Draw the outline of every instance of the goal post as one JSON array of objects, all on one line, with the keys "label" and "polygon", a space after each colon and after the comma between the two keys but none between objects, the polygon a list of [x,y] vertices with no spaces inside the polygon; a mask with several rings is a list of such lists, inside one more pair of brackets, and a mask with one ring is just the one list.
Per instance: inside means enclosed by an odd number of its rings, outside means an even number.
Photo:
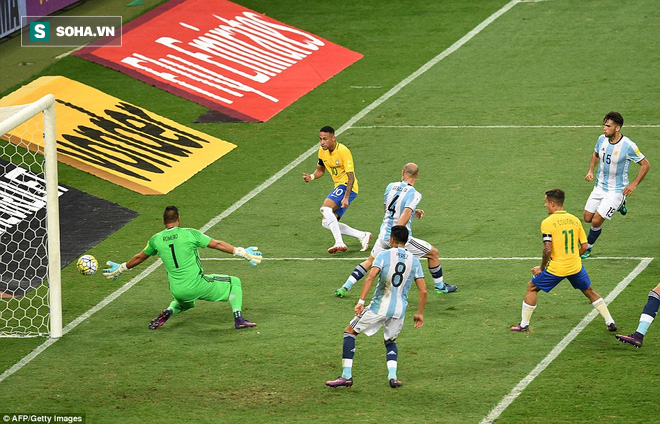
[{"label": "goal post", "polygon": [[[30,104],[0,108],[0,156],[3,173],[0,177],[0,245],[2,256],[1,264],[0,337],[27,337],[48,335],[53,338],[62,337],[61,274],[58,170],[55,117],[55,97],[50,94]],[[40,207],[45,204],[45,221]]]}]

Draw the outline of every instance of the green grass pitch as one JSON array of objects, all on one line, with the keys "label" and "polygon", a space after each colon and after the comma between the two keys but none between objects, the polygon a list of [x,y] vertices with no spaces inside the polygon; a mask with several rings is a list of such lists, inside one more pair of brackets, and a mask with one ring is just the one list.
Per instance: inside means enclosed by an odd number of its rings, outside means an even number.
[{"label": "green grass pitch", "polygon": [[[22,49],[17,38],[0,44],[3,66],[0,93],[6,94],[40,75],[63,75],[240,146],[165,196],[143,196],[65,165],[59,165],[60,181],[140,212],[140,216],[89,252],[100,260],[127,261],[160,227],[164,205],[179,205],[184,226],[201,227],[230,208],[317,143],[319,127],[352,123],[337,139],[352,148],[361,192],[343,219],[347,224],[376,233],[382,217],[382,193],[387,183],[396,180],[405,161],[420,164],[423,219],[414,223],[414,233],[438,247],[447,281],[460,286],[454,295],[429,295],[423,329],[413,330],[411,315],[399,339],[399,377],[405,385],[396,392],[388,387],[382,336],[358,337],[352,389],[329,389],[322,383],[340,374],[342,330],[351,317],[357,289],[341,300],[332,295],[364,255],[353,238],[348,240],[350,251],[336,259],[325,253],[333,239],[320,225],[319,206],[332,185],[328,177],[304,185],[301,174],[315,168],[315,156],[309,157],[205,232],[236,245],[258,245],[266,258],[258,268],[208,250],[202,251],[206,272],[238,275],[244,283],[244,315],[260,325],[255,329],[234,331],[229,304],[199,303],[195,309],[174,317],[156,332],[147,329],[148,322],[170,303],[163,266],[149,273],[15,372],[11,368],[44,343],[44,339],[0,339],[0,413],[84,413],[89,423],[218,422],[292,423],[333,422],[480,423],[594,308],[565,282],[549,294],[540,294],[529,335],[509,332],[508,327],[518,322],[526,282],[541,253],[540,222],[544,218],[543,191],[558,186],[567,192],[566,210],[580,217],[592,185],[583,180],[604,114],[617,109],[626,119],[623,132],[637,143],[653,168],[628,202],[629,213],[607,222],[587,268],[596,290],[605,298],[641,264],[647,265],[609,305],[622,333],[634,332],[649,290],[659,282],[660,263],[636,258],[657,258],[660,137],[660,14],[653,0],[521,1],[394,94],[384,95],[506,5],[506,0],[319,1],[315,2],[238,0],[240,4],[364,54],[360,60],[264,124],[191,124],[206,109],[118,73],[72,56],[54,59],[68,49]],[[642,350],[617,343],[598,315],[500,414],[496,423],[644,423],[657,421],[657,365],[660,358],[660,331],[652,325]],[[114,281],[78,275],[73,264],[63,270],[64,324],[69,325],[148,268],[152,261]],[[125,22],[159,3],[126,9],[127,0],[89,1],[66,13],[77,15],[124,15]],[[416,310],[417,294],[412,288],[409,309]],[[361,113],[379,98],[378,106]]]}]

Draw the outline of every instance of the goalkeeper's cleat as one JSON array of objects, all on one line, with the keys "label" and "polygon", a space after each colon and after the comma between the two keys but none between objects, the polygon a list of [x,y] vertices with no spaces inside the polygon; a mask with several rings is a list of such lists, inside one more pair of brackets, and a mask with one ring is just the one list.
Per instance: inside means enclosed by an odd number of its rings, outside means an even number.
[{"label": "goalkeeper's cleat", "polygon": [[616,332],[618,328],[614,322],[613,322],[607,325],[607,327],[608,331],[612,332]]},{"label": "goalkeeper's cleat", "polygon": [[353,379],[351,378],[347,379],[341,376],[336,379],[337,380],[326,381],[326,385],[334,388],[343,386],[347,387],[351,387],[353,384]]},{"label": "goalkeeper's cleat", "polygon": [[337,252],[343,252],[348,250],[347,246],[342,244],[343,245],[335,245],[328,249],[328,253],[333,254]]},{"label": "goalkeeper's cleat", "polygon": [[391,378],[393,379],[389,379],[389,383],[390,387],[395,389],[400,387],[402,386],[402,382],[397,379]]},{"label": "goalkeeper's cleat", "polygon": [[582,258],[580,259],[586,259],[590,257],[591,255],[592,248],[588,248],[580,257]]},{"label": "goalkeeper's cleat", "polygon": [[521,332],[527,332],[529,329],[529,325],[525,326],[521,326],[520,324],[513,326],[509,329],[512,331]]},{"label": "goalkeeper's cleat", "polygon": [[362,247],[361,247],[360,251],[366,251],[369,247],[370,242],[372,235],[373,234],[369,232],[365,232],[363,237],[359,238]]},{"label": "goalkeeper's cleat", "polygon": [[621,214],[623,216],[625,216],[627,213],[626,201],[624,200],[622,204],[618,210]]},{"label": "goalkeeper's cleat", "polygon": [[635,347],[636,348],[641,348],[643,343],[643,335],[641,335],[641,333],[636,332],[636,333],[628,335],[618,335],[620,334],[615,335],[615,338],[623,343],[629,344]]},{"label": "goalkeeper's cleat", "polygon": [[457,291],[457,285],[454,285],[446,284],[446,282],[442,288],[435,287],[435,292],[436,294],[447,293],[451,293]]},{"label": "goalkeeper's cleat", "polygon": [[256,323],[250,322],[245,319],[241,316],[242,317],[235,318],[235,328],[238,329],[248,328],[252,327],[256,327],[257,325]]},{"label": "goalkeeper's cleat", "polygon": [[152,320],[149,326],[149,329],[154,330],[158,329],[159,328],[171,317],[172,313],[173,312],[169,309],[164,309],[157,317]]},{"label": "goalkeeper's cleat", "polygon": [[343,287],[337,289],[334,293],[336,297],[344,298],[346,295],[348,291]]}]

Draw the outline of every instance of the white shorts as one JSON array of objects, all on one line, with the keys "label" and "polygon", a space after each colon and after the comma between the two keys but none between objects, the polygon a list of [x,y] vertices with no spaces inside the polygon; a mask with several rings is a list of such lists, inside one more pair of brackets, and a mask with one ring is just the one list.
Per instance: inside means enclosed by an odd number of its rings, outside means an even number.
[{"label": "white shorts", "polygon": [[597,186],[592,191],[587,201],[584,209],[589,212],[592,213],[598,212],[600,216],[606,219],[611,220],[614,215],[624,202],[625,197],[622,193],[606,192]]},{"label": "white shorts", "polygon": [[[410,237],[404,248],[414,255],[415,257],[420,258],[428,254],[432,250],[432,245],[424,240],[413,237]],[[370,253],[371,257],[376,258],[378,254],[392,247],[388,243],[384,241],[382,235],[379,235]]]},{"label": "white shorts", "polygon": [[368,336],[372,336],[384,325],[384,340],[391,340],[396,338],[402,330],[405,317],[395,318],[379,315],[366,308],[361,317],[356,316],[351,321],[349,325],[358,333],[362,333]]}]

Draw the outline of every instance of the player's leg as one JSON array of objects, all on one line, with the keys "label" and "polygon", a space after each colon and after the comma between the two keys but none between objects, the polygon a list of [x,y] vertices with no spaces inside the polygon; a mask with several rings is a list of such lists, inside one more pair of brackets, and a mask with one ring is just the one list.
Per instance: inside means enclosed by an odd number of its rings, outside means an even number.
[{"label": "player's leg", "polygon": [[402,382],[398,380],[397,376],[398,360],[398,348],[396,343],[396,339],[403,327],[404,317],[399,318],[391,318],[384,323],[384,341],[386,352],[386,361],[388,372],[388,380],[391,388],[397,388],[402,386]]},{"label": "player's leg", "polygon": [[595,222],[593,222],[600,204],[604,197],[604,193],[601,189],[594,188],[590,194],[585,205],[583,215],[584,221],[591,224],[590,230],[588,234],[588,248],[581,256],[582,259],[586,259],[590,256],[592,247],[596,240],[600,234],[602,222],[602,217],[599,215]]},{"label": "player's leg", "polygon": [[[372,234],[368,232],[355,229],[344,223],[339,222],[346,211],[348,207],[342,209],[340,206],[333,210],[336,217],[337,217],[339,229],[341,234],[350,236],[356,238],[360,241],[361,245],[360,251],[365,251],[368,249]],[[349,207],[352,202],[357,196],[356,192],[351,192],[348,199]],[[341,199],[339,199],[339,205],[341,205]]]},{"label": "player's leg", "polygon": [[194,307],[195,305],[195,300],[189,301],[178,300],[175,297],[168,307],[164,310],[156,317],[151,321],[149,325],[149,329],[155,330],[159,328],[172,316],[185,311]]},{"label": "player's leg", "polygon": [[654,289],[649,292],[649,296],[647,302],[644,307],[639,320],[639,324],[635,333],[626,336],[624,335],[616,335],[616,338],[621,341],[632,345],[637,348],[642,347],[643,339],[650,326],[657,314],[660,307],[660,283]]},{"label": "player's leg", "polygon": [[353,329],[354,321],[359,320],[359,317],[355,317],[348,326],[344,329],[342,349],[342,374],[335,380],[326,381],[326,385],[330,387],[339,387],[343,386],[348,387],[352,386],[353,382],[352,375],[352,365],[355,352],[356,340],[358,333]]},{"label": "player's leg", "polygon": [[242,314],[242,288],[241,281],[238,277],[225,275],[214,274],[204,275],[204,279],[207,283],[205,293],[198,298],[204,300],[217,302],[222,301],[229,301],[233,314],[235,322],[235,329],[254,327],[258,324],[247,321]]},{"label": "player's leg", "polygon": [[415,237],[410,237],[404,248],[418,258],[422,257],[427,258],[428,268],[434,282],[435,294],[456,292],[457,286],[444,283],[443,270],[439,258],[439,254],[436,248],[426,241]]},{"label": "player's leg", "polygon": [[513,331],[518,331],[523,332],[528,331],[532,315],[537,305],[538,292],[540,291],[549,292],[565,278],[563,277],[559,277],[552,274],[545,270],[534,276],[528,283],[526,293],[523,300],[521,315],[521,321],[519,325],[513,326],[509,329]]},{"label": "player's leg", "polygon": [[324,201],[320,209],[321,214],[323,215],[322,226],[331,232],[335,241],[333,246],[327,251],[330,253],[335,253],[339,251],[346,251],[347,248],[343,241],[337,218],[334,211],[340,207],[331,197],[336,190],[335,188]]},{"label": "player's leg", "polygon": [[603,318],[609,331],[616,331],[617,327],[613,319],[603,298],[592,288],[590,279],[584,267],[584,265],[579,272],[571,276],[567,277],[573,287],[582,291],[585,296],[589,299],[593,306],[600,314]]},{"label": "player's leg", "polygon": [[389,245],[383,240],[383,236],[380,234],[372,249],[369,257],[355,268],[344,284],[334,292],[337,297],[345,297],[347,293],[353,286],[355,284],[366,275],[371,268],[375,257],[381,252],[389,248]]}]

